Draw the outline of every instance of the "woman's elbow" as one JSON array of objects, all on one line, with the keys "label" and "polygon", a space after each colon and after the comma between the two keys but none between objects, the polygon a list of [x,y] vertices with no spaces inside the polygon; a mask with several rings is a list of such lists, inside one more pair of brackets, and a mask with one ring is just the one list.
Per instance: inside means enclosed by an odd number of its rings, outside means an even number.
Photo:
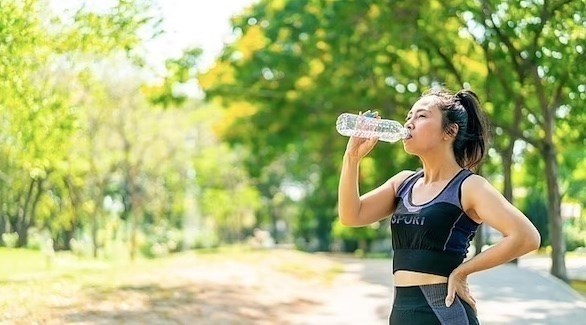
[{"label": "woman's elbow", "polygon": [[536,250],[540,248],[541,242],[541,236],[537,229],[533,229],[531,239],[530,241],[532,246],[532,250]]},{"label": "woman's elbow", "polygon": [[338,210],[338,219],[341,225],[343,226],[350,227],[354,227],[357,225],[359,217],[359,208],[358,210],[354,209],[350,209],[346,207],[340,207],[339,205]]},{"label": "woman's elbow", "polygon": [[362,225],[361,222],[360,216],[358,212],[348,211],[341,211],[341,209],[338,213],[338,219],[341,225],[347,227],[358,227]]},{"label": "woman's elbow", "polygon": [[523,240],[523,246],[526,254],[527,253],[539,249],[541,242],[541,236],[537,229],[535,228],[531,228],[522,236]]},{"label": "woman's elbow", "polygon": [[349,227],[355,227],[356,225],[355,218],[353,218],[346,216],[340,215],[339,217],[339,221],[342,226]]}]

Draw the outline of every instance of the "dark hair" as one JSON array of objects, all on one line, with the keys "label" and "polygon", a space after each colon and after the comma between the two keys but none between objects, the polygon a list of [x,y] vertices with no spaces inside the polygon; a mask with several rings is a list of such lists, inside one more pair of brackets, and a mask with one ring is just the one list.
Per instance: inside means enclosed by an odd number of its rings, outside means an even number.
[{"label": "dark hair", "polygon": [[[473,91],[464,89],[453,94],[444,88],[432,89],[421,96],[436,96],[438,107],[442,113],[442,126],[445,132],[450,135],[455,136],[455,140],[453,144],[453,149],[456,160],[459,165],[464,168],[473,169],[479,165],[485,156],[488,148],[489,137],[488,128],[488,122],[481,108],[478,97]],[[457,124],[457,128],[453,127]]]}]

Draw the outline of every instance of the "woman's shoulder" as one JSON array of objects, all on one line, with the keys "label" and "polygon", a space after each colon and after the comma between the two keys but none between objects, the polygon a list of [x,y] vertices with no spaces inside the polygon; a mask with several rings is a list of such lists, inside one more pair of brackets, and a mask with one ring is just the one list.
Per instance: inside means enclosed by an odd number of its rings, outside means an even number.
[{"label": "woman's shoulder", "polygon": [[474,186],[481,186],[490,185],[490,183],[484,177],[473,172],[471,172],[464,180],[462,186],[469,186],[467,187]]},{"label": "woman's shoulder", "polygon": [[401,183],[411,176],[417,173],[417,171],[409,170],[402,170],[394,175],[391,179],[393,179],[400,182]]},{"label": "woman's shoulder", "polygon": [[480,198],[486,195],[490,195],[496,191],[496,190],[488,180],[482,176],[474,173],[473,173],[466,177],[463,182],[461,186],[463,195],[470,197],[478,197]]},{"label": "woman's shoulder", "polygon": [[397,190],[408,178],[417,173],[417,171],[409,170],[402,170],[390,178],[387,182],[388,183],[393,186],[396,192]]}]

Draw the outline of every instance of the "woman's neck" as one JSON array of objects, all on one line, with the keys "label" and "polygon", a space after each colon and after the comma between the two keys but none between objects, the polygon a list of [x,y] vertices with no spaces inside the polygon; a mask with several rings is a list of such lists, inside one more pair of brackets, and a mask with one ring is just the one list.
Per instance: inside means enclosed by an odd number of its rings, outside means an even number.
[{"label": "woman's neck", "polygon": [[431,183],[441,181],[448,179],[452,179],[462,168],[462,167],[458,165],[454,157],[444,157],[444,159],[421,159],[423,165],[424,177],[424,183]]}]

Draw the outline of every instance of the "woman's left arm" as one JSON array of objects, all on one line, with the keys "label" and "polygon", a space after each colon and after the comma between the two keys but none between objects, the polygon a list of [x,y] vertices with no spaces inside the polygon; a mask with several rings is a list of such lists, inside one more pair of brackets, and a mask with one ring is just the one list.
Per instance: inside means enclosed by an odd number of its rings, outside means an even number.
[{"label": "woman's left arm", "polygon": [[473,273],[491,268],[508,262],[529,252],[539,248],[540,236],[537,230],[524,214],[511,204],[490,184],[482,176],[472,175],[462,183],[462,205],[467,215],[476,221],[485,223],[503,234],[503,239],[493,246],[463,263],[452,272],[449,279],[448,294],[446,298],[446,305],[451,305],[455,293],[474,307],[475,302],[468,292],[466,281],[468,275]]}]

